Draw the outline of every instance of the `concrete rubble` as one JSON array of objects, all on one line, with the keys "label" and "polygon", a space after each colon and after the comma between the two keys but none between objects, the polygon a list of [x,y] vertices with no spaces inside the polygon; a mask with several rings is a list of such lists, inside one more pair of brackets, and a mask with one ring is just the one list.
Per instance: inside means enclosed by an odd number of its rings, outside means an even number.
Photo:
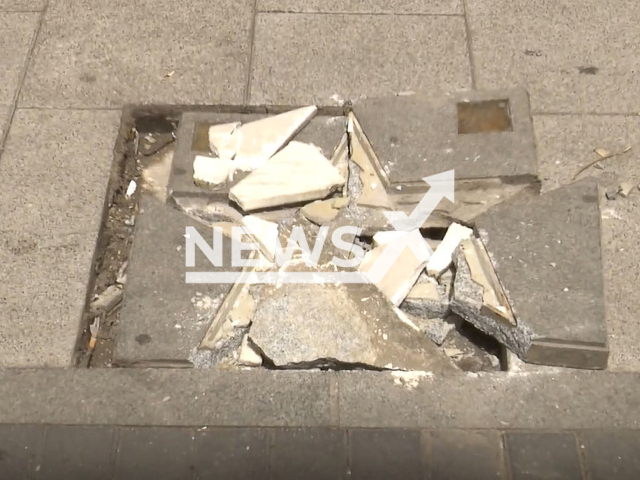
[{"label": "concrete rubble", "polygon": [[449,297],[451,288],[451,284],[439,284],[436,280],[422,272],[419,278],[415,284],[411,289],[402,303],[401,308],[405,311],[413,315],[430,319],[437,318],[445,318],[450,311],[449,302]]},{"label": "concrete rubble", "polygon": [[195,159],[193,164],[194,176],[193,174],[194,182],[197,186],[208,188],[209,187],[216,187],[226,182],[228,178],[234,170],[234,164],[232,160],[224,157],[220,158],[216,158],[199,155]]},{"label": "concrete rubble", "polygon": [[108,287],[93,300],[90,305],[90,311],[93,315],[97,315],[110,312],[119,305],[123,296],[122,286],[115,284]]},{"label": "concrete rubble", "polygon": [[212,152],[217,158],[224,159],[233,160],[237,153],[240,144],[242,140],[242,134],[240,128],[241,122],[234,122],[230,123],[211,126],[208,133],[209,146]]},{"label": "concrete rubble", "polygon": [[[435,373],[500,369],[499,349],[505,347],[527,362],[583,368],[605,368],[608,352],[602,307],[601,266],[597,212],[597,185],[584,181],[540,196],[527,95],[518,89],[496,100],[491,92],[454,96],[435,102],[425,96],[360,100],[350,112],[321,114],[312,106],[277,114],[184,114],[178,133],[171,174],[162,187],[172,200],[162,205],[143,196],[144,211],[130,263],[122,318],[128,321],[116,357],[131,360],[169,359],[198,367],[233,366],[285,369],[315,368],[431,371]],[[201,227],[221,226],[227,240],[234,226],[241,226],[258,248],[251,254],[260,264],[245,268],[233,285],[184,285],[163,296],[175,281],[157,277],[155,266],[163,262],[174,272],[185,265],[162,258],[180,247],[177,241],[191,220]],[[420,225],[396,232],[394,219],[408,217],[429,190],[424,179],[456,168],[456,203],[443,199]],[[365,277],[371,282],[250,283],[256,272],[278,275],[297,273],[321,274],[343,272]],[[298,245],[285,265],[275,264],[278,243],[285,247],[293,232],[303,230],[308,246]],[[357,226],[361,231],[344,236],[342,251],[328,240],[342,226]],[[317,265],[308,261],[317,239],[328,238]],[[493,350],[474,344],[469,328],[492,340]],[[482,124],[482,108],[500,116],[497,126]],[[161,319],[152,324],[139,319],[143,307]],[[576,273],[579,255],[589,258],[585,268]],[[429,122],[410,119],[426,108]],[[389,264],[382,277],[375,277],[381,263]],[[345,266],[332,257],[359,261]],[[162,225],[152,225],[149,215],[156,215]],[[455,112],[469,112],[456,120]]]},{"label": "concrete rubble", "polygon": [[341,209],[345,207],[349,204],[349,196],[345,197],[337,197],[326,200],[319,200],[306,205],[301,208],[301,213],[309,220],[317,225],[322,225],[327,224],[334,220],[339,214]]},{"label": "concrete rubble", "polygon": [[252,341],[276,367],[353,367],[377,369],[427,370],[441,373],[454,370],[437,351],[435,345],[425,340],[422,334],[398,319],[391,304],[370,284],[356,285],[286,284],[279,288],[269,285],[263,287],[249,335]]},{"label": "concrete rubble", "polygon": [[[392,262],[383,277],[378,281],[372,280],[384,295],[396,306],[400,305],[410,292],[419,276],[424,270],[427,264],[429,257],[429,252],[428,248],[424,248],[419,252],[415,252],[408,248],[404,248],[400,254],[391,259]],[[393,249],[395,245],[387,244],[375,248],[366,254],[359,268],[360,272],[370,275],[377,262],[382,258],[386,251]],[[397,239],[400,241],[404,236]],[[411,232],[404,235],[411,235]]]}]

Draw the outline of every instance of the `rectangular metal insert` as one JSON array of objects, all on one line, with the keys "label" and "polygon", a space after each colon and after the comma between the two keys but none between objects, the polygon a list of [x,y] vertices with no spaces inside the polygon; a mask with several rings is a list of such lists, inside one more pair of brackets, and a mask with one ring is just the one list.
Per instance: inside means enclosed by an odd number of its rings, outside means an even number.
[{"label": "rectangular metal insert", "polygon": [[513,130],[508,99],[501,100],[493,100],[473,102],[461,102],[457,104],[458,130],[458,134],[485,133],[511,131]]}]

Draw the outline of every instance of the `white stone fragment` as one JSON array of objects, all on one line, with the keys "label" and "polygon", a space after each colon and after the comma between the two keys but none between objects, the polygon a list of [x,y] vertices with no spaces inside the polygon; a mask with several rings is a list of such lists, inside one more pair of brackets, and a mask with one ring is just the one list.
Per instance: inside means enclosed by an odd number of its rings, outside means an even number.
[{"label": "white stone fragment", "polygon": [[260,167],[294,137],[311,119],[317,112],[317,106],[308,106],[245,124],[240,127],[242,138],[235,159],[236,168],[245,171],[252,171]]},{"label": "white stone fragment", "polygon": [[278,226],[276,223],[270,222],[254,215],[248,215],[243,217],[242,222],[246,232],[258,242],[260,250],[265,257],[272,262],[275,260],[275,254],[278,238]]},{"label": "white stone fragment", "polygon": [[250,211],[314,200],[325,197],[336,188],[343,185],[345,181],[338,170],[324,157],[319,149],[313,145],[292,141],[272,158],[263,166],[250,174],[231,189],[229,198],[237,203],[245,211]]},{"label": "white stone fragment", "polygon": [[[420,253],[418,258],[410,248],[403,248],[380,281],[373,280],[376,286],[395,306],[399,306],[403,301],[411,290],[419,276],[423,272],[430,254],[427,249]],[[367,253],[359,267],[360,272],[367,274],[372,270],[387,248],[392,248],[392,245],[386,245],[375,248]],[[406,236],[408,232],[403,232]]]},{"label": "white stone fragment", "polygon": [[449,227],[442,241],[438,246],[436,250],[427,263],[427,272],[429,275],[437,278],[451,266],[453,253],[462,241],[473,237],[473,230],[457,223],[452,223]]},{"label": "white stone fragment", "polygon": [[374,248],[387,245],[407,233],[403,231],[381,231],[374,234],[373,239],[373,246]]},{"label": "white stone fragment", "polygon": [[135,180],[131,180],[126,191],[126,197],[128,198],[132,196],[135,192],[137,187],[137,184]]},{"label": "white stone fragment", "polygon": [[238,363],[242,365],[249,366],[262,366],[262,358],[253,348],[249,343],[248,339],[248,335],[245,335],[242,340],[240,350],[240,354],[238,359]]},{"label": "white stone fragment", "polygon": [[433,377],[433,372],[415,371],[394,371],[390,373],[394,379],[394,384],[405,388],[408,390],[412,390],[416,389],[424,378],[428,378]]},{"label": "white stone fragment", "polygon": [[227,179],[233,170],[233,161],[226,158],[215,158],[199,155],[195,157],[193,165],[194,175],[193,175],[195,184],[204,187],[215,187],[224,183]]},{"label": "white stone fragment", "polygon": [[108,313],[118,305],[122,299],[122,289],[120,285],[115,284],[108,287],[93,300],[90,306],[91,313],[95,315],[103,313]]},{"label": "white stone fragment", "polygon": [[241,142],[242,136],[240,128],[241,122],[233,122],[231,123],[215,125],[210,127],[208,134],[210,148],[213,154],[220,158],[233,159]]}]

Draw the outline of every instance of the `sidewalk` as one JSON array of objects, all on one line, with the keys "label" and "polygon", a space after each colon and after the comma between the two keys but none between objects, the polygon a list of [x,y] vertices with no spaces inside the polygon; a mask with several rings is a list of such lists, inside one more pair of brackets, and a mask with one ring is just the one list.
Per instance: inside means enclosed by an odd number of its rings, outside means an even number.
[{"label": "sidewalk", "polygon": [[406,479],[443,478],[514,479],[535,478],[596,479],[633,478],[638,467],[637,450],[640,445],[640,435],[634,431],[598,431],[541,433],[526,431],[505,433],[495,430],[462,431],[458,430],[329,429],[325,428],[282,429],[278,428],[185,428],[0,425],[0,447],[3,453],[0,472],[4,479],[27,478],[60,479],[77,478],[112,479],[117,478],[190,480],[213,478],[256,479]]},{"label": "sidewalk", "polygon": [[[628,153],[603,162],[603,170],[590,169],[606,189],[625,181],[640,183],[640,99],[638,92],[640,8],[631,0],[610,4],[596,0],[570,2],[517,0],[360,1],[356,2],[277,0],[170,1],[0,0],[0,368],[30,368],[23,375],[0,369],[11,388],[0,403],[0,424],[18,424],[0,427],[0,472],[27,464],[43,478],[65,478],[64,452],[79,450],[92,475],[137,468],[132,456],[164,473],[170,466],[197,478],[206,466],[228,473],[241,466],[246,478],[288,478],[295,475],[281,469],[295,464],[294,447],[300,449],[300,462],[343,475],[387,478],[384,468],[406,468],[410,475],[458,478],[455,468],[485,468],[506,478],[523,478],[522,471],[546,478],[545,467],[567,478],[634,478],[640,469],[634,455],[638,447],[636,398],[640,369],[639,285],[640,281],[640,191],[601,204],[605,298],[610,354],[608,371],[595,373],[523,374],[506,377],[515,397],[500,382],[435,384],[424,397],[403,390],[399,400],[383,380],[358,382],[346,395],[361,411],[352,424],[339,415],[350,405],[318,407],[310,398],[298,405],[277,395],[279,384],[266,382],[272,397],[251,396],[255,424],[226,423],[204,410],[188,421],[174,412],[167,423],[156,415],[159,372],[147,370],[132,382],[138,397],[106,414],[82,408],[109,405],[113,400],[94,386],[118,384],[117,368],[96,374],[96,381],[66,377],[77,340],[110,176],[123,108],[142,105],[335,106],[346,100],[412,91],[431,93],[525,87],[530,96],[543,192],[572,182],[574,174],[593,157],[595,148]],[[324,376],[320,387],[307,395],[340,396]],[[224,405],[243,400],[234,396],[244,386],[232,380]],[[160,464],[174,448],[184,453],[183,460]],[[207,453],[230,448],[222,464]],[[286,388],[296,391],[311,388],[304,378]],[[300,415],[285,422],[279,415],[293,407]],[[193,389],[205,380],[197,373],[186,383]],[[127,421],[128,410],[135,410],[144,424]],[[251,457],[234,457],[246,444],[251,444]],[[82,435],[71,434],[69,424],[86,425]],[[455,424],[443,422],[442,413],[459,415]],[[319,410],[329,422],[309,422]],[[359,430],[381,426],[416,430]],[[300,438],[284,428],[304,427]],[[150,436],[162,442],[145,451]],[[21,456],[23,441],[34,455]],[[474,441],[492,454],[478,454]],[[459,453],[443,447],[452,443],[461,449]],[[478,405],[457,401],[470,396]],[[220,435],[206,434],[223,424]]]}]

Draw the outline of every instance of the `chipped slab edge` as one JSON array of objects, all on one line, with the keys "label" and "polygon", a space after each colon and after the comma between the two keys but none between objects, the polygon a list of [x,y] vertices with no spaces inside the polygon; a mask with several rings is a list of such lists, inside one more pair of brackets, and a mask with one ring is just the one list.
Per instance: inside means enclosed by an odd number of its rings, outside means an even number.
[{"label": "chipped slab edge", "polygon": [[[215,345],[219,340],[219,335],[226,319],[234,307],[235,303],[244,287],[247,280],[251,275],[255,267],[246,266],[243,270],[218,309],[198,348],[211,350],[215,349]],[[257,259],[258,255],[257,251],[250,250],[249,260],[253,260]]]}]

